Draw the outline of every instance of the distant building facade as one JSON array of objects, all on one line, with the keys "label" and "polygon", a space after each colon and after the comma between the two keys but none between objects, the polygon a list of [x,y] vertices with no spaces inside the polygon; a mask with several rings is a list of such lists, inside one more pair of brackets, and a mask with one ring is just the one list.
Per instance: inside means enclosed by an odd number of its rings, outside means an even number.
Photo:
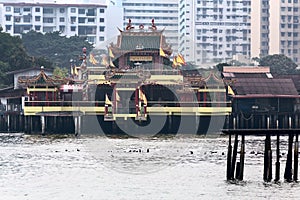
[{"label": "distant building facade", "polygon": [[250,58],[250,39],[251,25],[250,20],[251,4],[251,0],[240,1],[226,0],[204,0],[200,1],[188,0],[179,0],[179,51],[183,53],[187,61],[193,62],[198,65],[204,65],[207,63],[217,63],[229,61],[236,55],[243,55]]},{"label": "distant building facade", "polygon": [[44,33],[58,31],[63,35],[68,36],[75,36],[75,35],[87,37],[88,41],[96,45],[106,40],[108,36],[106,32],[107,22],[107,6],[104,4],[75,4],[43,3],[0,3],[1,15],[0,19],[1,21],[1,25],[5,32],[15,36],[32,30]]},{"label": "distant building facade", "polygon": [[267,55],[278,54],[283,54],[287,56],[293,60],[296,64],[300,65],[300,56],[299,52],[300,46],[300,29],[299,25],[300,9],[300,5],[299,0],[260,0],[253,4],[252,5],[252,36],[252,40],[251,53],[252,57],[262,57]]},{"label": "distant building facade", "polygon": [[166,42],[170,44],[174,53],[176,53],[178,49],[178,1],[170,0],[155,0],[151,1],[137,0],[123,0],[122,5],[124,9],[124,22],[123,27],[125,28],[129,19],[133,20],[132,21],[132,25],[138,28],[142,23],[147,30],[150,25],[151,27],[151,20],[154,19],[156,25],[158,30],[165,29],[164,33],[166,37]]}]

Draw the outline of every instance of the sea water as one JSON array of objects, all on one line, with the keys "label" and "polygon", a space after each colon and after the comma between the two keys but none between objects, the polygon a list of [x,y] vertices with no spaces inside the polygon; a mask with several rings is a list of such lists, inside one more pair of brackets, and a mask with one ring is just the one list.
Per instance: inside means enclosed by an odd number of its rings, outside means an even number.
[{"label": "sea water", "polygon": [[[235,183],[226,182],[226,163],[228,139],[226,136],[212,137],[191,136],[171,137],[128,138],[108,137],[93,135],[75,137],[71,136],[39,136],[19,134],[4,134],[0,135],[0,199],[7,200],[13,199],[20,200],[67,200],[132,199],[192,199],[272,199],[300,199],[300,187],[298,183],[287,183],[283,181],[279,183],[263,183],[263,153],[264,142],[262,137],[246,137],[246,147],[244,181]],[[281,151],[284,155],[281,160],[281,179],[283,174],[286,155],[287,138],[282,137]],[[275,153],[272,157],[275,161]],[[273,148],[275,152],[275,143]]]}]

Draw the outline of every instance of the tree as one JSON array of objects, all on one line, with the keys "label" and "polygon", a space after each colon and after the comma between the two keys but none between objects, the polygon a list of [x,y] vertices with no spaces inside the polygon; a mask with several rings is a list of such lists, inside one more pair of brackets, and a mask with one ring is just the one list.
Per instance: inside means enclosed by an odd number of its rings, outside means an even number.
[{"label": "tree", "polygon": [[53,70],[53,75],[61,78],[64,78],[68,76],[68,69],[67,68],[63,68],[55,67],[54,72]]},{"label": "tree", "polygon": [[75,60],[78,56],[82,54],[82,47],[86,47],[88,52],[92,51],[93,45],[86,41],[86,38],[77,36],[73,36],[68,38],[65,36],[61,36],[59,32],[55,32],[43,34],[35,31],[31,31],[22,35],[22,39],[25,47],[29,54],[34,57],[42,57],[49,61],[53,63],[53,67],[69,67],[70,63],[69,64],[70,59]]},{"label": "tree", "polygon": [[291,74],[298,73],[297,69],[297,64],[294,63],[291,59],[284,55],[280,54],[275,54],[273,55],[269,55],[260,59],[259,62],[260,66],[269,66],[270,68],[271,73],[278,74]]},{"label": "tree", "polygon": [[13,83],[9,82],[9,78],[7,77],[6,72],[11,71],[32,67],[33,63],[33,62],[32,58],[28,56],[26,51],[23,45],[22,41],[19,37],[15,37],[11,36],[7,33],[3,32],[0,31],[0,47],[1,51],[0,56],[0,87],[5,87]]}]

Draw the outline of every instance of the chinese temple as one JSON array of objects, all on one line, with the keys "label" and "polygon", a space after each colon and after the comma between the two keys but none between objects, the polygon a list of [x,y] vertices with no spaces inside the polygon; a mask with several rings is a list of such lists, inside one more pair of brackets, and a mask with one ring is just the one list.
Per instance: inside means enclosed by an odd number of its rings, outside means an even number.
[{"label": "chinese temple", "polygon": [[[132,26],[130,20],[125,30],[121,30],[116,42],[109,44],[106,57],[100,62],[96,61],[91,53],[88,57],[84,48],[81,67],[76,67],[72,69],[78,71],[74,77],[61,79],[56,77],[48,77],[43,71],[37,76],[26,79],[20,79],[19,83],[27,90],[27,96],[24,103],[24,114],[26,118],[25,123],[28,130],[47,132],[73,132],[77,134],[87,133],[124,134],[132,135],[143,134],[152,135],[168,133],[197,134],[204,134],[210,131],[221,131],[231,111],[231,105],[227,95],[227,88],[217,73],[202,75],[196,70],[185,70],[186,63],[181,55],[173,55],[171,46],[167,44],[163,30],[157,30],[153,19],[151,26],[147,27],[141,25],[137,28]],[[37,125],[32,124],[32,118],[40,118]],[[94,65],[89,66],[89,59]]]}]

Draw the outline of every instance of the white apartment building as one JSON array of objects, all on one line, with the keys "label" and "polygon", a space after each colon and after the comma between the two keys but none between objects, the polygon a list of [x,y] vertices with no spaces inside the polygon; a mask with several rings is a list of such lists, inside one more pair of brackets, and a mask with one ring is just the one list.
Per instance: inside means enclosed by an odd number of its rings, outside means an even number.
[{"label": "white apartment building", "polygon": [[178,52],[178,0],[154,0],[150,1],[138,0],[123,0],[122,4],[124,9],[124,21],[123,28],[127,27],[128,20],[131,19],[132,24],[137,30],[139,27],[142,23],[147,30],[150,25],[153,18],[158,30],[166,29],[164,31],[167,42],[172,45],[172,49],[174,54]]},{"label": "white apartment building", "polygon": [[251,4],[251,58],[268,56],[269,52],[269,44],[270,40],[269,36],[270,30],[270,23],[271,19],[268,17],[270,17],[270,13],[269,0],[257,0],[256,2]]},{"label": "white apartment building", "polygon": [[106,40],[111,35],[107,35],[106,29],[108,25],[107,14],[107,6],[104,4],[90,4],[84,3],[80,4],[48,3],[37,2],[33,3],[8,3],[0,3],[1,17],[0,16],[1,25],[5,32],[9,33],[12,35],[20,35],[29,31],[32,30],[44,33],[56,31],[60,31],[62,35],[69,36],[85,36],[89,42],[93,43],[96,45]]},{"label": "white apartment building", "polygon": [[[252,17],[258,16],[259,11],[265,15],[268,15],[269,27],[258,26],[254,26],[253,22],[253,34],[252,39],[253,43],[252,48],[252,57],[261,57],[265,55],[283,54],[292,59],[296,64],[300,65],[300,28],[299,24],[300,10],[300,5],[299,0],[260,0],[263,2],[268,2],[268,10],[267,10],[266,5],[267,3],[253,4],[252,6],[255,12],[252,12]],[[261,49],[265,49],[267,44],[268,48],[268,54],[261,52]],[[265,18],[261,18],[259,23],[263,24],[266,20]],[[265,40],[265,43],[260,43],[258,46],[255,41],[262,41]],[[262,12],[264,9],[266,11]]]},{"label": "white apartment building", "polygon": [[201,67],[210,66],[216,63],[231,61],[236,55],[241,55],[250,59],[250,40],[251,26],[250,22],[251,2],[250,0],[179,0],[179,50],[185,57],[187,61],[193,62]]}]

